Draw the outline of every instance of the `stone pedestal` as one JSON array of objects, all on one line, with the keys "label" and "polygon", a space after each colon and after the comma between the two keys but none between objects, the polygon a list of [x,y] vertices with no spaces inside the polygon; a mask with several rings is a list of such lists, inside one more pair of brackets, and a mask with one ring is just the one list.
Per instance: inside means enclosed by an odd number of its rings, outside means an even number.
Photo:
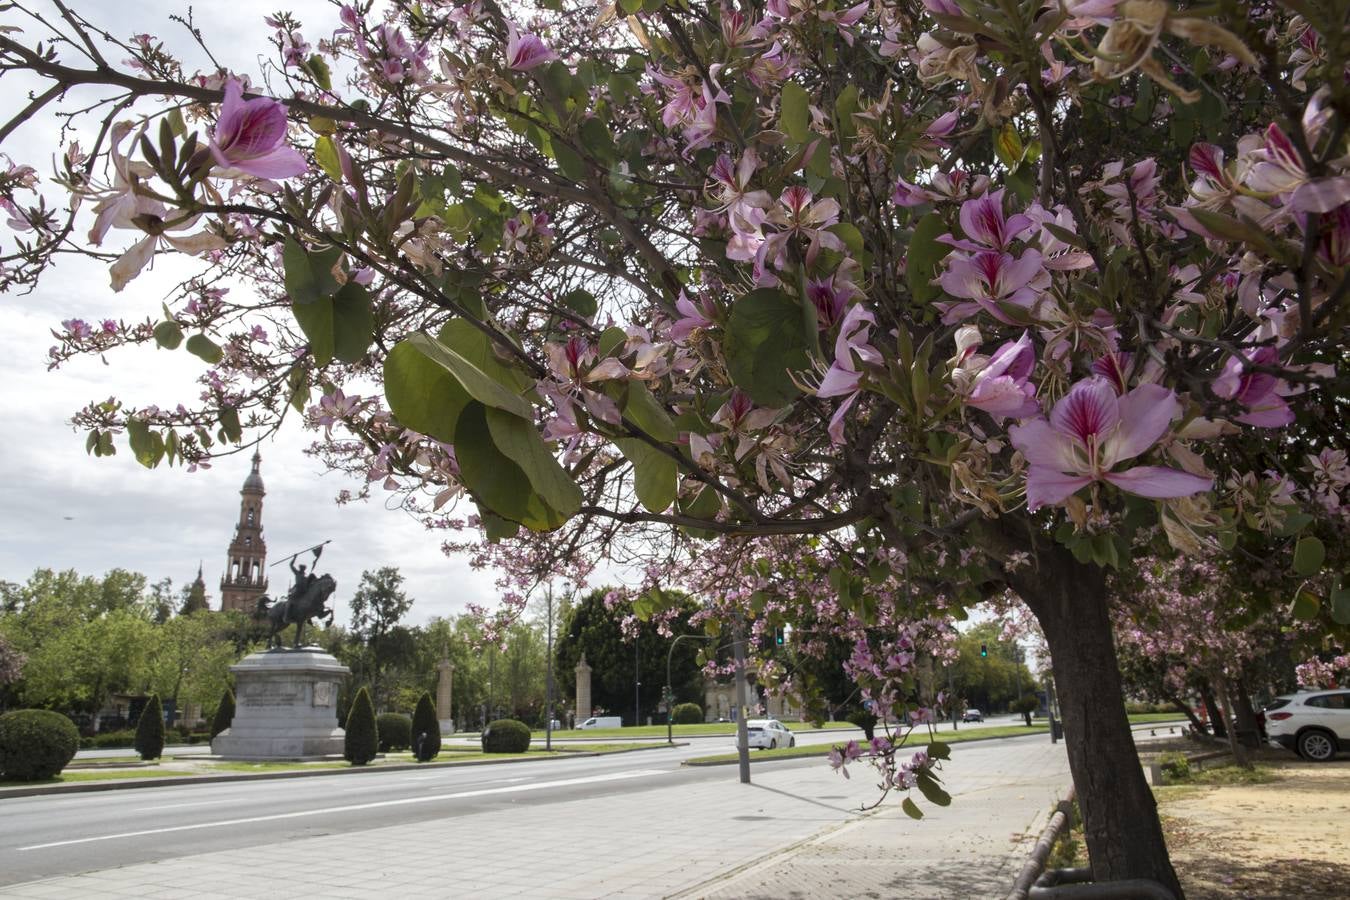
[{"label": "stone pedestal", "polygon": [[576,681],[576,719],[579,724],[592,715],[592,686],[591,681],[592,669],[587,663],[583,653],[575,669]]},{"label": "stone pedestal", "polygon": [[236,710],[231,726],[211,741],[213,753],[229,759],[252,760],[293,760],[340,756],[344,749],[344,731],[338,724],[336,706],[339,685],[350,670],[332,656],[316,648],[273,650],[252,654],[230,669],[235,677]]},{"label": "stone pedestal", "polygon": [[455,669],[455,665],[444,658],[437,664],[438,674],[438,680],[436,696],[436,708],[438,721],[443,735],[453,732],[452,699],[453,676]]}]

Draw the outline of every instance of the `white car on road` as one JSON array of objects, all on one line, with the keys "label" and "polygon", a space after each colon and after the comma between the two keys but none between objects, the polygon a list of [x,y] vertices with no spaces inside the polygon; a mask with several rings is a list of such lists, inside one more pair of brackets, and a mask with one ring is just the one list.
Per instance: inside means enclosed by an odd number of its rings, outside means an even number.
[{"label": "white car on road", "polygon": [[1271,743],[1296,752],[1307,759],[1320,762],[1333,760],[1338,751],[1350,751],[1350,689],[1308,692],[1276,697],[1263,712],[1268,738]]},{"label": "white car on road", "polygon": [[746,722],[749,748],[772,749],[795,746],[795,738],[789,730],[782,723],[775,719],[751,719]]}]

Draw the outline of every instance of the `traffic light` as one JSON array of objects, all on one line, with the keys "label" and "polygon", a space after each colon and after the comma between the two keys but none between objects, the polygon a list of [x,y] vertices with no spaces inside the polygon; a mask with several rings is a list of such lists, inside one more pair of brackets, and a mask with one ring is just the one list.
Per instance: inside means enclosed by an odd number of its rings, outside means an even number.
[{"label": "traffic light", "polygon": [[783,646],[785,642],[785,635],[783,627],[776,627],[774,633],[775,645],[779,647]]},{"label": "traffic light", "polygon": [[988,655],[987,644],[982,642],[980,649],[980,656],[985,659]]}]

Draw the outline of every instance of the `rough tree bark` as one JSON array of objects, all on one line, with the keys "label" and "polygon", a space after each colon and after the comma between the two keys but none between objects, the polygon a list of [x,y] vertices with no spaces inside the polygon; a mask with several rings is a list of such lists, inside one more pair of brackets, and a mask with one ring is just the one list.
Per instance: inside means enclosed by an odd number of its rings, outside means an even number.
[{"label": "rough tree bark", "polygon": [[1123,691],[1108,612],[1108,594],[1102,569],[1078,563],[1063,546],[1038,546],[1035,564],[1008,575],[1012,586],[1036,616],[1049,645],[1071,771],[1077,793],[1094,880],[1106,881],[1141,878],[1159,881],[1181,899],[1184,895],[1170,860],[1153,797],[1140,764],[1124,706]]},{"label": "rough tree bark", "polygon": [[1199,685],[1199,692],[1210,722],[1213,736],[1217,738],[1227,738],[1227,731],[1212,689],[1207,680]]}]

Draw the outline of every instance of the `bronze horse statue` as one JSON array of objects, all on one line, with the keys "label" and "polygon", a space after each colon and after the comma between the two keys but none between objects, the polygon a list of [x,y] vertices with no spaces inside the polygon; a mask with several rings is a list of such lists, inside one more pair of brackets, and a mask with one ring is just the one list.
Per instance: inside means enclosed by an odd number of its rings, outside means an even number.
[{"label": "bronze horse statue", "polygon": [[331,575],[326,574],[316,578],[298,596],[272,603],[266,595],[260,597],[255,608],[254,619],[268,619],[271,630],[267,638],[269,647],[282,647],[278,634],[291,623],[296,625],[295,649],[301,648],[303,627],[309,620],[326,617],[326,624],[332,624],[334,611],[326,606],[326,602],[335,590],[336,584]]}]

